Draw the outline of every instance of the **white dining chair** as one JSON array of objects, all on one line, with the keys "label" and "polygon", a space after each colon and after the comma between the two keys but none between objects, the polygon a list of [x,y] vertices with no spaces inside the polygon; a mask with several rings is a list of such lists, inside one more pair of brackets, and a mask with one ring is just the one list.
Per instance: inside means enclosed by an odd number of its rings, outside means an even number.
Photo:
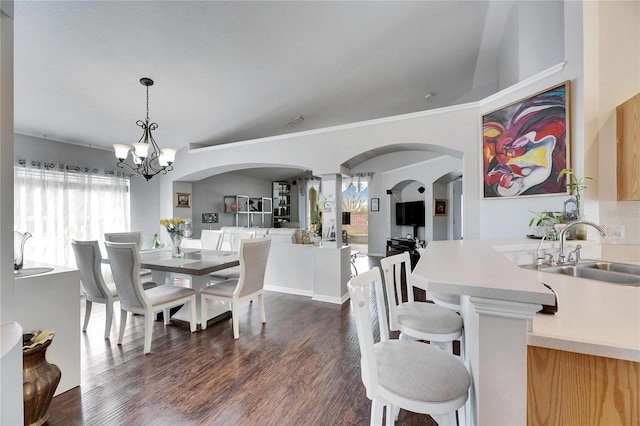
[{"label": "white dining chair", "polygon": [[[254,239],[256,235],[255,231],[248,231],[244,232],[234,232],[229,234],[229,238],[230,248],[231,251],[238,252],[240,245],[243,240]],[[228,280],[233,279],[238,279],[240,274],[240,265],[235,267],[229,268],[212,273],[210,276],[212,282],[216,282]]]},{"label": "white dining chair", "polygon": [[[410,340],[389,339],[389,335],[380,269],[376,267],[351,278],[347,286],[351,300],[351,307],[354,312],[361,358],[361,374],[367,397],[372,401],[370,425],[381,425],[386,407],[387,425],[393,425],[401,408],[416,413],[428,414],[439,424],[456,425],[456,412],[467,402],[471,381],[470,373],[460,359],[436,346]],[[373,330],[376,320],[380,331],[380,340],[375,342]],[[375,288],[375,308],[372,308],[372,288]]]},{"label": "white dining chair", "polygon": [[241,242],[242,240],[251,239],[255,238],[256,234],[255,231],[244,231],[242,232],[237,232],[231,233],[230,238],[231,251],[238,252],[240,247]]},{"label": "white dining chair", "polygon": [[170,321],[170,308],[189,303],[191,312],[190,325],[191,332],[196,332],[196,291],[190,288],[168,285],[164,285],[145,290],[140,279],[140,262],[137,245],[133,243],[121,243],[105,242],[110,264],[120,301],[121,312],[118,345],[122,344],[128,312],[135,314],[144,315],[145,332],[144,347],[144,354],[150,353],[153,329],[153,312],[164,311],[164,324],[168,325]]},{"label": "white dining chair", "polygon": [[241,239],[239,251],[240,271],[238,279],[230,279],[207,286],[200,290],[201,302],[201,328],[206,330],[207,314],[207,300],[217,300],[231,305],[233,334],[235,339],[239,339],[239,302],[250,301],[253,297],[258,296],[262,323],[266,323],[263,293],[264,279],[271,241],[269,238],[260,238],[256,239]]},{"label": "white dining chair", "polygon": [[[384,282],[388,304],[389,326],[391,331],[400,331],[400,339],[406,339],[410,338],[428,341],[453,352],[453,341],[459,340],[461,356],[464,356],[463,322],[462,317],[450,309],[428,302],[418,302],[414,300],[410,256],[408,252],[398,254],[383,258],[380,262],[384,275]],[[406,286],[407,302],[403,302],[402,286],[403,282]]]},{"label": "white dining chair", "polygon": [[[104,236],[105,242],[133,243],[137,244],[138,250],[141,250],[143,246],[143,236],[142,232],[138,231],[132,231],[130,232],[121,232],[105,233]],[[152,274],[151,270],[142,268],[140,271],[141,277],[143,281],[150,281],[152,278]]]},{"label": "white dining chair", "polygon": [[221,245],[224,232],[220,230],[201,230],[201,237],[202,249],[207,250],[220,250]]},{"label": "white dining chair", "polygon": [[[85,313],[82,331],[86,333],[91,313],[93,303],[101,303],[105,304],[106,310],[106,315],[104,335],[105,339],[109,338],[113,316],[113,303],[118,300],[117,290],[114,283],[106,283],[102,273],[102,256],[99,247],[98,241],[84,241],[72,240],[72,246],[77,266],[80,273],[80,279],[83,292],[85,299]],[[143,287],[147,289],[157,286],[155,282],[144,282]]]}]

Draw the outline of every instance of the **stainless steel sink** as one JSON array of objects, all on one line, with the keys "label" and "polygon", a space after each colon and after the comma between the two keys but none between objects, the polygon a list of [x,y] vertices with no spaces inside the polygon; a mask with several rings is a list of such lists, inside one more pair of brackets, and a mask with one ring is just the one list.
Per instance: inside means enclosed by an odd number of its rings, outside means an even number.
[{"label": "stainless steel sink", "polygon": [[584,267],[593,268],[601,270],[619,272],[628,274],[632,274],[640,276],[640,266],[636,265],[632,265],[619,263],[597,261],[593,263],[589,262],[587,263],[583,263]]},{"label": "stainless steel sink", "polygon": [[612,262],[596,261],[585,261],[576,265],[568,265],[544,266],[538,269],[545,272],[562,274],[577,277],[612,283],[635,286],[640,286],[640,266]]}]

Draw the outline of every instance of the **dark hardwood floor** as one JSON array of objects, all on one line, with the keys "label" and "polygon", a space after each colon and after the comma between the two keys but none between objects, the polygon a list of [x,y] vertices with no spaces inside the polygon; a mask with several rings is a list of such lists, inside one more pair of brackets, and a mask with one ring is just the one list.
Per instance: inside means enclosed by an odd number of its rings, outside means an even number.
[{"label": "dark hardwood floor", "polygon": [[[240,319],[240,340],[233,340],[230,319],[219,322],[202,331],[190,334],[187,325],[175,323],[165,327],[161,321],[155,322],[151,353],[143,355],[143,316],[130,316],[122,346],[116,344],[119,324],[119,309],[118,305],[109,341],[103,338],[105,309],[95,304],[87,332],[81,335],[82,385],[57,396],[51,401],[49,425],[369,425],[371,403],[366,397],[360,374],[360,357],[355,326],[349,302],[341,306],[313,301],[306,297],[266,292],[265,300],[267,323],[261,324],[258,303],[243,305]],[[430,417],[401,411],[397,425],[435,425]],[[361,271],[368,267],[361,262],[377,263],[376,259],[366,257],[357,263]]]}]

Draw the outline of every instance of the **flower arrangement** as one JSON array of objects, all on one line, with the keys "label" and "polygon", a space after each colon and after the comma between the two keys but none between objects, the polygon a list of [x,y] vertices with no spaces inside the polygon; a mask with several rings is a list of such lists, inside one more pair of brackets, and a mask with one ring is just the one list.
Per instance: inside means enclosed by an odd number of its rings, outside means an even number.
[{"label": "flower arrangement", "polygon": [[182,225],[186,223],[186,220],[183,218],[173,218],[169,219],[162,219],[158,222],[166,228],[167,232],[172,236],[175,235],[179,236],[183,236],[184,232]]}]

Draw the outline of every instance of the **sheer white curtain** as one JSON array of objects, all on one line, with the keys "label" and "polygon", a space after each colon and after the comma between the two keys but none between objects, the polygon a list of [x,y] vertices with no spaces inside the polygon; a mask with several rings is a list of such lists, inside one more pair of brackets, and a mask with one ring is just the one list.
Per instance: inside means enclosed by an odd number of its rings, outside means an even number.
[{"label": "sheer white curtain", "polygon": [[103,241],[105,232],[126,231],[130,229],[130,206],[129,179],[115,176],[106,176],[95,171],[84,172],[70,171],[48,164],[43,168],[25,165],[15,165],[14,170],[14,229],[20,232],[29,232],[34,236],[25,243],[24,262],[34,261],[71,267],[75,267],[75,261],[71,244],[71,239]]}]

